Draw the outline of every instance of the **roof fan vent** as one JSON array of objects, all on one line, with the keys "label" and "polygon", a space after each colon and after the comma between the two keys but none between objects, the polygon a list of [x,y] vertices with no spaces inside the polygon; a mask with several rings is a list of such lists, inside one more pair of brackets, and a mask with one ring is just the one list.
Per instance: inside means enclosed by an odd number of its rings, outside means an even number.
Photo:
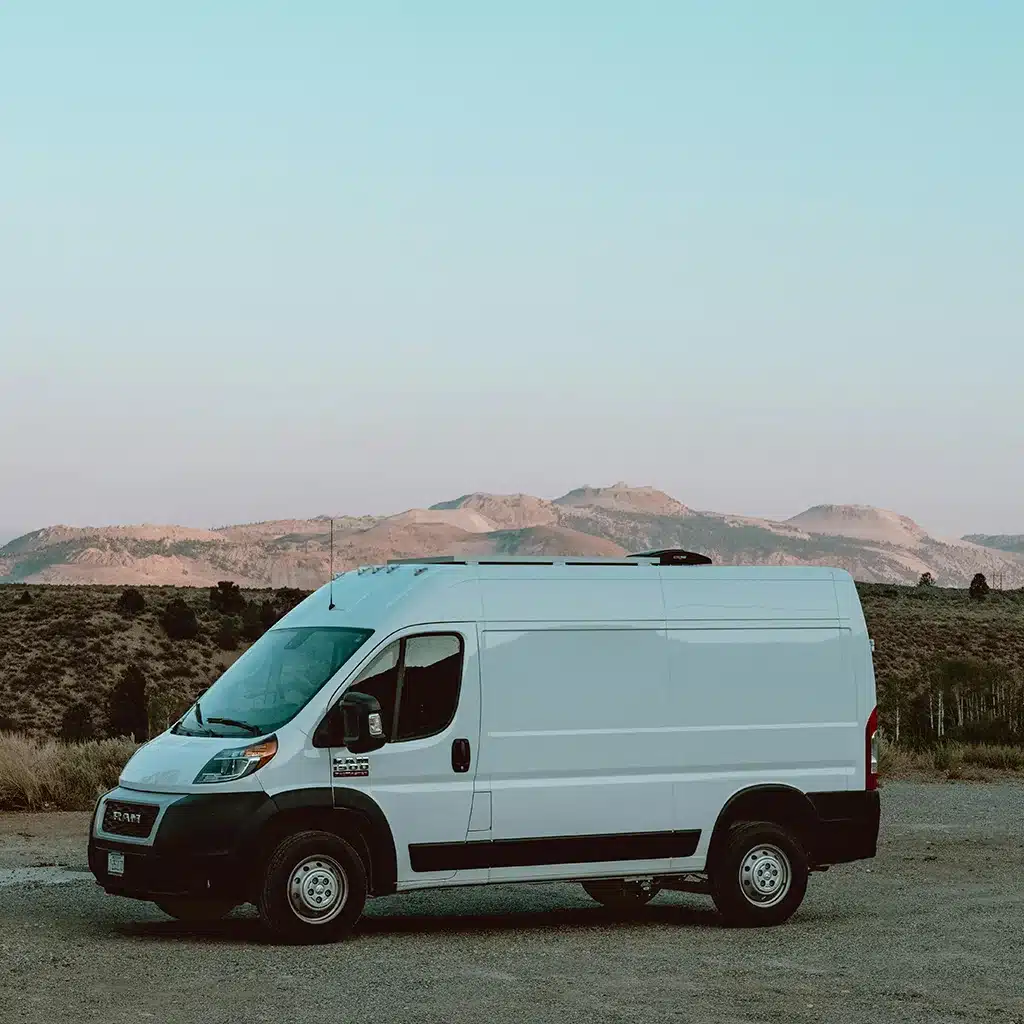
[{"label": "roof fan vent", "polygon": [[672,565],[708,565],[712,564],[711,558],[703,554],[682,549],[664,549],[654,551],[637,553],[630,555],[631,558],[647,558],[658,559],[658,563],[663,566]]}]

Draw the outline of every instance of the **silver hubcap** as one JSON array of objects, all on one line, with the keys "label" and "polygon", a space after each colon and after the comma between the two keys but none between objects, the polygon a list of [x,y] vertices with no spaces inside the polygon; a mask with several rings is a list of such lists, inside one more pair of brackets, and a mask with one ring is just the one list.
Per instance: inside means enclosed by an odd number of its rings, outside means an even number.
[{"label": "silver hubcap", "polygon": [[288,885],[289,902],[295,915],[304,922],[312,924],[322,924],[334,919],[344,907],[347,900],[347,880],[344,870],[332,857],[316,856],[304,859],[292,871]]},{"label": "silver hubcap", "polygon": [[783,851],[773,845],[763,844],[750,850],[741,863],[739,871],[740,888],[744,896],[750,903],[759,907],[770,907],[784,899],[790,888],[792,879],[792,871],[787,857]]}]

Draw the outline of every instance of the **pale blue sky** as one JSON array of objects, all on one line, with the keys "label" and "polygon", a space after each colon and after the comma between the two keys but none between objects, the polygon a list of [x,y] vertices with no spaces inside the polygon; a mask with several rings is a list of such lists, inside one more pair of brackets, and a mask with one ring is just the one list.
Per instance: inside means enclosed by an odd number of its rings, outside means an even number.
[{"label": "pale blue sky", "polygon": [[53,3],[25,0],[0,7],[0,534],[60,522],[170,521],[201,525],[328,512],[393,512],[479,489],[556,495],[582,483],[650,482],[695,507],[785,517],[817,502],[864,502],[898,509],[940,533],[1024,531],[1024,286],[1024,4],[1013,2],[720,2],[314,3]]}]

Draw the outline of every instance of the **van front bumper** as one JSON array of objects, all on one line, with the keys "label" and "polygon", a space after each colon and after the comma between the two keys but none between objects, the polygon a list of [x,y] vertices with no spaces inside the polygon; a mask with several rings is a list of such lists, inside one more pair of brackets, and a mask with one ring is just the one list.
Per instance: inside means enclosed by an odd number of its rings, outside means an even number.
[{"label": "van front bumper", "polygon": [[[116,789],[101,799],[89,830],[88,864],[97,882],[107,893],[151,901],[171,897],[247,899],[251,893],[255,851],[254,838],[263,822],[276,809],[273,800],[262,792],[168,796]],[[131,807],[160,807],[150,834],[145,836],[121,836],[105,830],[103,817],[107,800]],[[110,853],[123,855],[123,873],[112,873]]]}]

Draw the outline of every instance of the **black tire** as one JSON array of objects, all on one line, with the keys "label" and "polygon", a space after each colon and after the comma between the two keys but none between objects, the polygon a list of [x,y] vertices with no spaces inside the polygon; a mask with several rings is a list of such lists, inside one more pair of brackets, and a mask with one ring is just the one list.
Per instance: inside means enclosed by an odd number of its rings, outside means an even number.
[{"label": "black tire", "polygon": [[795,837],[780,825],[768,822],[740,822],[730,827],[709,874],[713,901],[727,924],[736,927],[752,927],[778,925],[789,919],[802,903],[806,890],[809,871],[806,853]]},{"label": "black tire", "polygon": [[[284,838],[269,856],[259,894],[258,907],[261,920],[274,936],[289,943],[325,943],[335,941],[350,932],[362,912],[367,896],[366,872],[362,860],[350,844],[335,834],[323,831],[305,831]],[[325,900],[322,906],[316,905],[320,899]]]},{"label": "black tire", "polygon": [[203,923],[212,922],[223,919],[238,905],[232,901],[209,899],[170,898],[155,902],[159,909],[172,918],[187,923]]},{"label": "black tire", "polygon": [[652,884],[649,888],[644,888],[641,883],[619,879],[615,880],[604,880],[586,881],[581,883],[588,895],[597,902],[612,909],[627,910],[639,908],[650,902],[659,891],[658,887]]}]

